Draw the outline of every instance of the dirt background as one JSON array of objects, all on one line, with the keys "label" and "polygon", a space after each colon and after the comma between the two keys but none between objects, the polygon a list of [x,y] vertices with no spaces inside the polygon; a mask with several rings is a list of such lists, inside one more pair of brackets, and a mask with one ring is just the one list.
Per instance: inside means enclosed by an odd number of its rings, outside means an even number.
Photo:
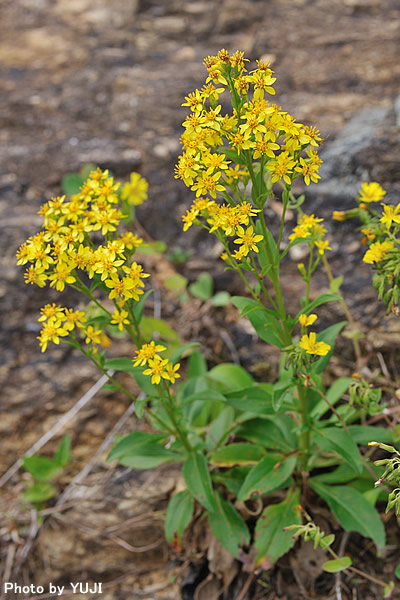
[{"label": "dirt background", "polygon": [[[349,207],[359,184],[367,180],[377,180],[387,189],[389,201],[398,202],[400,187],[398,172],[400,110],[399,81],[400,6],[396,0],[210,0],[186,2],[171,0],[0,0],[0,293],[1,327],[0,340],[1,438],[0,474],[4,472],[58,421],[100,377],[88,363],[62,346],[41,354],[36,340],[38,308],[60,296],[24,284],[22,269],[15,266],[15,253],[20,244],[40,227],[39,206],[53,195],[59,195],[62,177],[89,162],[111,169],[122,180],[136,169],[150,181],[150,200],[138,213],[147,233],[171,247],[194,247],[194,253],[184,268],[190,280],[215,263],[215,249],[208,239],[198,232],[181,233],[181,216],[191,201],[191,192],[172,177],[185,110],[180,107],[184,96],[204,82],[203,58],[222,49],[242,49],[251,60],[268,56],[278,77],[276,101],[301,121],[317,126],[325,139],[323,181],[309,190],[309,208],[327,217],[333,209]],[[57,484],[70,494],[38,530],[34,516],[20,507],[19,496],[27,477],[19,471],[3,485],[0,496],[2,514],[0,579],[46,586],[51,581],[60,585],[78,581],[104,582],[103,599],[217,599],[219,586],[235,576],[237,567],[231,563],[220,571],[214,565],[222,564],[221,551],[204,539],[191,544],[192,563],[177,560],[163,541],[162,517],[168,497],[179,485],[178,473],[172,469],[134,474],[105,464],[101,444],[122,415],[126,415],[120,432],[139,427],[122,397],[99,391],[42,451],[51,453],[63,433],[71,434],[74,461]],[[344,290],[362,327],[371,329],[368,352],[395,347],[399,339],[397,320],[386,319],[368,286],[370,270],[360,263],[360,246],[350,227],[329,224],[333,236],[333,267],[346,276]],[[256,357],[267,374],[274,357],[258,355],[253,336],[230,315],[204,311],[195,325],[200,307],[193,302],[179,318],[171,301],[161,300],[163,315],[173,317],[184,341],[200,340],[209,360],[231,360],[235,351],[243,363]],[[299,583],[292,571],[311,572],[298,553],[295,564],[283,563],[240,598],[302,598],[302,584],[310,597],[334,598],[334,576],[315,588],[316,576]],[[302,292],[292,283],[296,265],[288,260],[285,279],[289,296],[295,301]],[[379,588],[354,584],[351,597],[381,598]],[[212,267],[217,289],[235,289],[236,283],[226,279],[221,268]],[[368,550],[372,572],[390,573],[393,563],[375,561],[373,549]],[[236,579],[236,591],[225,597],[239,597],[246,580],[244,573]],[[78,486],[69,484],[89,464]],[[213,590],[202,583],[207,574]],[[393,369],[397,368],[396,354],[392,355]]]}]

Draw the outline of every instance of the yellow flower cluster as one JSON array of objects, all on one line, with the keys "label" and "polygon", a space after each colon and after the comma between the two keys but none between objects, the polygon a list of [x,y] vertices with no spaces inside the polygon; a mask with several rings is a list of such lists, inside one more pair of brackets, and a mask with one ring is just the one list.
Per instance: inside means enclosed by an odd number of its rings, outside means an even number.
[{"label": "yellow flower cluster", "polygon": [[38,337],[42,353],[46,350],[48,342],[59,344],[61,337],[69,336],[72,331],[76,328],[84,331],[86,319],[85,313],[80,311],[62,307],[54,303],[45,305],[41,310],[41,315],[38,320],[43,323],[42,329]]},{"label": "yellow flower cluster", "polygon": [[[119,185],[108,172],[98,169],[92,172],[80,191],[69,200],[65,196],[54,198],[42,206],[39,213],[44,219],[43,230],[26,241],[17,252],[18,264],[23,265],[31,263],[25,274],[26,282],[44,287],[48,281],[57,291],[63,291],[66,285],[78,286],[79,282],[79,271],[84,271],[91,280],[96,274],[109,290],[109,298],[124,302],[131,298],[138,300],[143,291],[144,284],[142,280],[148,276],[136,262],[131,262],[131,258],[136,248],[144,241],[130,231],[121,235],[117,234],[117,228],[124,216],[118,205],[119,199],[118,191]],[[139,190],[135,196],[129,187],[125,195],[129,203],[140,196],[143,200],[143,189]],[[132,174],[131,182],[128,186],[139,183],[142,178],[136,174]],[[103,238],[103,244],[95,245],[91,235],[99,239],[99,233]]]},{"label": "yellow flower cluster", "polygon": [[[331,346],[324,342],[316,342],[316,332],[311,332],[302,336],[299,344],[301,348],[305,350],[309,354],[317,355],[322,356],[326,355],[331,350]],[[303,328],[313,324],[317,318],[317,315],[313,314],[308,315],[302,314],[299,317],[299,323]]]},{"label": "yellow flower cluster", "polygon": [[[337,211],[333,212],[333,218],[341,221],[358,216],[362,223],[360,230],[363,235],[361,243],[369,246],[363,257],[363,262],[373,265],[374,270],[373,285],[377,292],[379,299],[383,299],[389,310],[396,314],[400,314],[398,306],[400,299],[400,241],[399,237],[400,229],[400,203],[393,205],[382,202],[386,192],[378,182],[363,183],[357,195],[358,207],[345,211]],[[378,209],[371,205],[379,202],[382,208]]]},{"label": "yellow flower cluster", "polygon": [[151,376],[151,382],[154,384],[160,384],[161,379],[167,380],[173,384],[177,378],[180,378],[178,371],[180,367],[180,363],[174,364],[165,359],[162,358],[159,353],[165,351],[165,347],[152,341],[149,343],[145,344],[137,351],[133,361],[133,366],[145,366],[149,367],[142,372],[146,375]]},{"label": "yellow flower cluster", "polygon": [[375,262],[379,262],[383,260],[383,258],[387,255],[389,250],[393,249],[394,245],[393,241],[385,241],[381,242],[376,242],[370,245],[369,249],[368,249],[363,258],[363,261],[368,264],[374,264]]},{"label": "yellow flower cluster", "polygon": [[292,242],[297,239],[304,239],[311,244],[315,245],[318,249],[319,255],[323,256],[326,250],[330,250],[329,241],[323,239],[327,231],[325,227],[321,224],[324,220],[322,218],[318,218],[313,215],[307,215],[303,214],[299,220],[297,225],[293,228],[293,233],[289,236],[289,240]]},{"label": "yellow flower cluster", "polygon": [[[322,162],[315,151],[322,140],[317,130],[296,122],[292,116],[267,100],[267,96],[275,94],[274,85],[276,79],[270,65],[261,60],[257,62],[257,68],[249,72],[245,67],[247,60],[239,50],[232,55],[222,49],[217,56],[207,56],[205,63],[208,73],[205,84],[202,89],[189,94],[182,106],[188,106],[190,112],[183,123],[184,131],[181,140],[184,152],[178,159],[175,171],[175,177],[183,180],[186,185],[196,192],[196,199],[201,199],[206,203],[211,199],[231,197],[243,201],[238,192],[238,181],[248,179],[252,172],[265,169],[273,183],[279,180],[290,186],[294,178],[302,176],[307,185],[319,179],[318,170]],[[188,229],[202,213],[195,203],[183,218],[184,230]],[[219,98],[226,91],[231,92],[232,114],[224,114]],[[230,168],[231,160],[237,164]],[[210,231],[216,230],[214,224]]]}]

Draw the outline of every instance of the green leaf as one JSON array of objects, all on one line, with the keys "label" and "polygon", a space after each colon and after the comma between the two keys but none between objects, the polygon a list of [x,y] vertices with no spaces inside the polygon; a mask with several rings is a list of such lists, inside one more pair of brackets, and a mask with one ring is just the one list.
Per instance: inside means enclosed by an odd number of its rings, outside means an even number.
[{"label": "green leaf", "polygon": [[205,272],[200,274],[195,283],[190,284],[188,288],[192,296],[201,300],[206,301],[210,299],[212,295],[214,282],[212,277],[209,273]]},{"label": "green leaf", "polygon": [[176,273],[166,279],[165,279],[163,283],[165,288],[169,290],[174,291],[182,292],[186,287],[188,283],[187,278],[178,273]]},{"label": "green leaf", "polygon": [[240,466],[238,467],[234,467],[230,469],[223,472],[219,471],[214,471],[212,474],[212,480],[216,483],[221,483],[231,493],[237,496],[249,471],[251,467],[246,467]]},{"label": "green leaf", "polygon": [[322,569],[326,572],[331,573],[336,573],[342,571],[346,569],[352,565],[352,559],[347,556],[340,557],[342,558],[327,561],[322,565]]},{"label": "green leaf", "polygon": [[222,307],[228,305],[231,300],[231,295],[226,291],[220,291],[213,296],[211,300],[212,305],[216,307]]},{"label": "green leaf", "polygon": [[123,371],[130,373],[134,371],[141,371],[141,368],[133,366],[132,358],[120,357],[122,358],[115,358],[107,360],[104,364],[104,367],[106,370]]},{"label": "green leaf", "polygon": [[133,311],[134,316],[138,325],[141,321],[143,316],[144,311],[145,303],[147,299],[153,292],[153,290],[149,290],[143,294],[138,301],[134,304]]},{"label": "green leaf", "polygon": [[246,316],[256,331],[258,335],[263,341],[281,348],[285,346],[280,337],[281,329],[279,322],[275,317],[274,311],[270,311],[267,309],[263,309],[256,301],[246,298],[236,296],[232,297],[232,302],[241,312],[241,316]]},{"label": "green leaf", "polygon": [[282,456],[277,456],[267,455],[257,465],[250,470],[242,486],[238,495],[238,501],[242,502],[255,495],[259,496],[264,495],[273,491],[280,487],[291,475],[296,465],[296,460],[293,456],[286,459]]},{"label": "green leaf", "polygon": [[254,547],[258,553],[256,565],[261,565],[264,569],[268,569],[272,567],[278,559],[282,556],[294,545],[295,541],[292,531],[284,531],[284,528],[294,524],[301,524],[301,517],[297,507],[299,503],[299,491],[295,489],[294,493],[290,494],[284,501],[278,504],[269,505],[263,512],[256,525]]},{"label": "green leaf", "polygon": [[47,482],[38,482],[24,492],[22,496],[24,501],[34,503],[41,503],[46,501],[52,498],[56,495],[56,491],[54,487],[51,483]]},{"label": "green leaf", "polygon": [[235,412],[233,408],[227,405],[213,421],[209,427],[207,435],[207,448],[211,449],[215,447],[233,423],[235,416]]},{"label": "green leaf", "polygon": [[345,276],[341,275],[331,280],[330,285],[330,292],[333,294],[337,294],[343,282]]},{"label": "green leaf", "polygon": [[135,402],[135,413],[137,417],[137,418],[141,419],[143,416],[146,404],[148,400],[147,396],[144,398],[137,398]]},{"label": "green leaf", "polygon": [[[256,230],[257,234],[264,235],[265,242],[269,249],[269,253],[271,257],[273,263],[275,263],[278,255],[276,243],[274,238],[272,234],[267,227],[265,231],[262,227],[260,220],[257,221]],[[262,243],[260,243],[258,247],[262,248]]]},{"label": "green leaf", "polygon": [[337,336],[347,323],[345,320],[329,327],[317,335],[317,341],[323,341],[331,346],[331,349],[326,356],[321,356],[312,366],[313,373],[321,373],[325,369],[328,364],[333,353],[335,342]]},{"label": "green leaf", "polygon": [[194,507],[193,497],[187,489],[172,496],[168,505],[165,520],[165,532],[166,538],[169,544],[173,542],[176,537],[179,543],[186,528],[190,523],[193,517]]},{"label": "green leaf", "polygon": [[152,242],[141,245],[139,250],[137,252],[138,254],[149,255],[160,254],[164,253],[167,247],[167,246],[164,241],[157,240]]},{"label": "green leaf", "polygon": [[341,526],[347,531],[355,531],[366,537],[373,539],[379,547],[384,547],[385,543],[385,531],[379,515],[371,504],[361,493],[356,490],[346,486],[328,486],[315,481],[312,477],[309,481],[311,486],[327,503]]},{"label": "green leaf", "polygon": [[107,460],[108,462],[115,459],[118,459],[125,456],[135,456],[138,447],[151,444],[156,444],[160,443],[168,438],[168,434],[159,434],[142,432],[138,431],[139,432],[133,432],[125,436],[117,442],[117,443],[111,450]]},{"label": "green leaf", "polygon": [[154,333],[158,333],[162,339],[168,342],[176,343],[180,343],[180,338],[176,331],[165,321],[161,319],[150,317],[143,317],[141,322],[141,326],[144,338],[149,340],[154,338]]},{"label": "green leaf", "polygon": [[393,443],[393,433],[391,430],[381,427],[373,426],[353,425],[349,425],[348,429],[351,436],[356,443],[363,445],[367,445],[371,441],[379,440],[379,442],[384,443]]},{"label": "green leaf", "polygon": [[341,300],[341,296],[334,294],[326,293],[320,295],[314,300],[308,304],[296,315],[295,320],[297,321],[301,313],[302,314],[308,314],[312,312],[312,311],[319,306],[332,301],[337,301]]},{"label": "green leaf", "polygon": [[225,149],[224,147],[223,153],[231,160],[236,164],[246,166],[246,161],[244,157],[240,154],[239,154],[232,149]]},{"label": "green leaf", "polygon": [[272,403],[272,394],[261,387],[254,385],[252,387],[246,388],[240,391],[231,392],[224,395],[227,403],[234,408],[244,412],[247,412],[256,414],[271,415],[275,413]]},{"label": "green leaf", "polygon": [[207,365],[205,360],[203,356],[200,352],[195,352],[190,355],[188,363],[188,369],[187,378],[189,379],[203,375],[207,372]]},{"label": "green leaf", "polygon": [[220,448],[213,453],[210,458],[210,464],[216,465],[219,467],[231,467],[235,465],[244,465],[257,464],[265,454],[265,451],[260,447],[253,444],[245,443],[235,443]]},{"label": "green leaf", "polygon": [[247,371],[238,365],[230,363],[221,363],[210,370],[207,377],[209,379],[220,384],[220,390],[222,393],[240,390],[247,388],[253,385],[254,381]]},{"label": "green leaf", "polygon": [[197,348],[201,345],[197,342],[190,342],[192,343],[188,343],[180,345],[173,353],[170,358],[171,363],[175,363],[184,358],[191,355],[193,348]]},{"label": "green leaf", "polygon": [[[352,378],[348,377],[341,377],[336,380],[325,394],[331,405],[334,406],[347,390],[349,386],[352,382]],[[320,399],[314,407],[311,412],[311,417],[314,421],[319,419],[330,410],[328,403],[324,399]]]},{"label": "green leaf", "polygon": [[266,448],[288,452],[292,451],[296,442],[293,436],[293,429],[294,423],[292,419],[285,415],[280,415],[275,418],[255,418],[247,421],[238,427],[235,433],[236,437],[242,438],[249,440]]},{"label": "green leaf", "polygon": [[363,462],[357,445],[350,435],[342,429],[335,427],[331,427],[318,430],[313,430],[312,435],[312,439],[325,451],[334,451],[340,456],[354,469],[359,473],[361,473],[363,469]]},{"label": "green leaf", "polygon": [[65,435],[62,440],[58,447],[54,457],[55,462],[62,467],[65,467],[68,463],[70,459],[70,455],[71,439],[69,435]]},{"label": "green leaf", "polygon": [[54,460],[46,457],[36,456],[30,457],[23,457],[23,466],[26,470],[32,474],[34,478],[40,481],[47,481],[53,478],[61,469],[60,464]]},{"label": "green leaf", "polygon": [[152,444],[149,443],[137,446],[134,452],[119,458],[119,464],[136,469],[151,469],[165,463],[179,462],[183,461],[183,456],[171,451],[156,443]]},{"label": "green leaf", "polygon": [[80,174],[75,173],[73,174],[68,174],[63,177],[61,185],[63,190],[65,194],[69,196],[77,194],[80,192],[80,189],[83,184],[85,180]]},{"label": "green leaf", "polygon": [[187,459],[183,466],[183,476],[188,489],[195,498],[210,512],[218,512],[218,505],[213,491],[211,479],[209,474],[207,461],[204,455],[200,452],[193,452]]},{"label": "green leaf", "polygon": [[219,493],[217,493],[218,512],[209,513],[208,517],[211,529],[224,548],[227,549],[236,559],[241,551],[241,546],[249,543],[250,539],[250,534],[246,524],[238,512],[232,504],[222,499]]}]

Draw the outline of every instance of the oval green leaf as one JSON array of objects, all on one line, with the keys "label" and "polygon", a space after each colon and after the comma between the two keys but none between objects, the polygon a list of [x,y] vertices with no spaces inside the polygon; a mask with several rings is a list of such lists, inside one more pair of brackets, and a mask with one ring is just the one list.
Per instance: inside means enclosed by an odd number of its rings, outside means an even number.
[{"label": "oval green leaf", "polygon": [[366,537],[373,539],[379,547],[384,547],[385,543],[385,532],[383,524],[377,512],[368,500],[358,491],[352,488],[344,486],[328,486],[311,479],[309,481],[311,486],[327,503],[341,526],[347,531],[355,531]]},{"label": "oval green leaf", "polygon": [[293,457],[286,458],[269,455],[261,460],[257,465],[250,470],[242,486],[238,495],[238,501],[242,502],[254,495],[263,495],[271,492],[281,487],[290,476],[294,469],[296,464],[296,459]]},{"label": "oval green leaf", "polygon": [[187,459],[183,466],[183,476],[188,489],[191,493],[198,501],[203,506],[210,512],[218,512],[218,506],[215,498],[209,473],[207,460],[203,454],[199,452],[193,452]]}]

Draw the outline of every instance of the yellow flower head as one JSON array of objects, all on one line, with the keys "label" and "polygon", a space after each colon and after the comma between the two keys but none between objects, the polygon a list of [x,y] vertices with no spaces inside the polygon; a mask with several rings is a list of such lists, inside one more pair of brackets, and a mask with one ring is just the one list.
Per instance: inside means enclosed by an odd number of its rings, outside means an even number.
[{"label": "yellow flower head", "polygon": [[365,203],[378,202],[382,200],[386,193],[380,185],[375,182],[370,183],[364,183],[362,186],[357,199],[361,202]]},{"label": "yellow flower head", "polygon": [[341,221],[345,221],[347,217],[347,215],[345,211],[333,211],[332,215],[332,219],[334,220]]},{"label": "yellow flower head", "polygon": [[243,256],[247,256],[250,251],[254,251],[258,253],[259,251],[257,243],[263,240],[263,235],[255,234],[252,226],[248,227],[245,231],[240,225],[237,229],[238,238],[234,240],[234,243],[241,245],[240,252]]},{"label": "yellow flower head", "polygon": [[393,249],[395,243],[391,242],[385,241],[383,242],[377,242],[373,243],[367,251],[363,258],[363,261],[368,264],[372,264],[375,262],[380,262],[387,254],[389,250]]},{"label": "yellow flower head", "polygon": [[316,332],[311,332],[307,335],[303,335],[300,341],[300,347],[305,350],[309,354],[313,354],[321,356],[327,355],[331,348],[331,346],[324,342],[316,342]]},{"label": "yellow flower head", "polygon": [[299,322],[302,327],[306,327],[313,324],[317,319],[318,318],[316,314],[304,315],[306,314],[301,314],[299,317]]},{"label": "yellow flower head", "polygon": [[142,345],[142,346],[137,352],[136,350],[136,355],[133,360],[133,366],[144,366],[151,359],[153,359],[158,355],[156,354],[163,351],[167,349],[160,344],[156,344],[153,340],[150,343]]},{"label": "yellow flower head", "polygon": [[121,196],[122,200],[127,200],[128,203],[132,205],[140,205],[147,199],[148,183],[146,180],[137,173],[133,172],[130,176],[130,183],[125,183],[122,189]]}]

